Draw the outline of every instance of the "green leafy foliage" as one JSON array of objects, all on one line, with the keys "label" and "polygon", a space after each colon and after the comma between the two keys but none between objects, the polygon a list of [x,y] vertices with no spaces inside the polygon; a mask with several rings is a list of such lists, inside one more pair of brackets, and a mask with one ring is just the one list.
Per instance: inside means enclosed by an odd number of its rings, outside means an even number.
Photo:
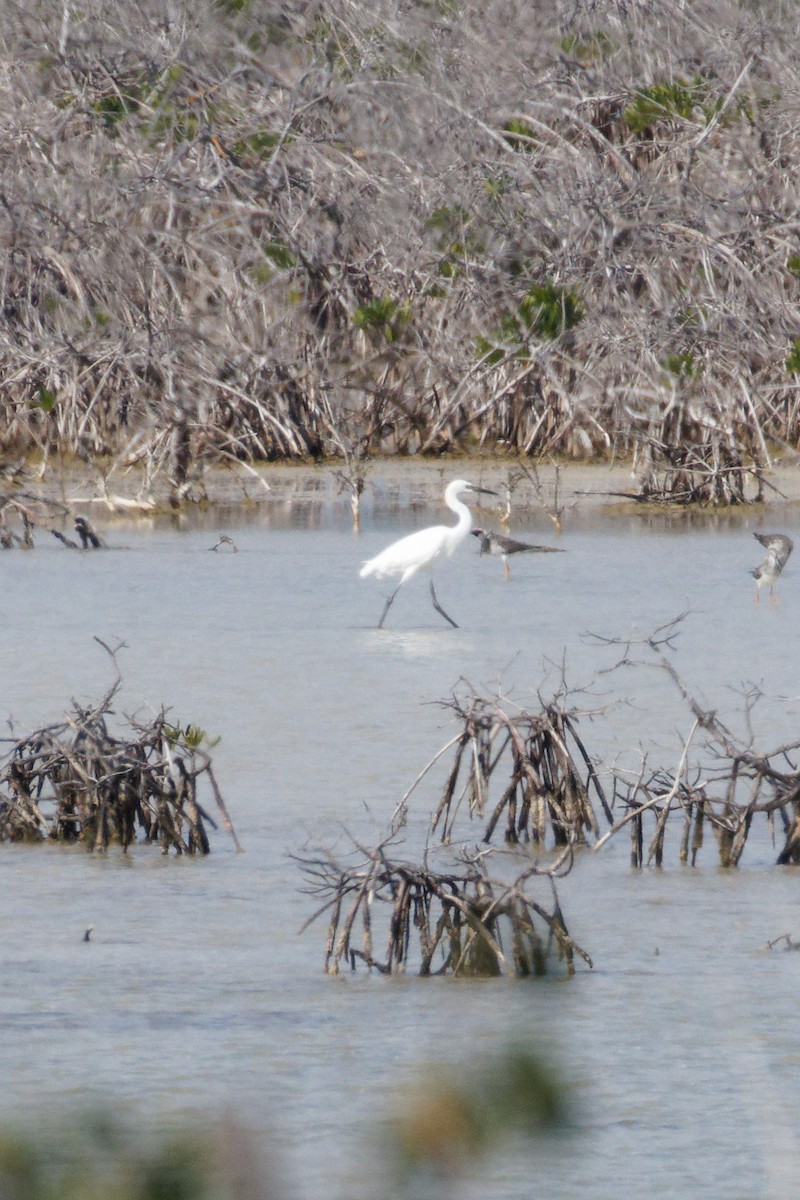
[{"label": "green leafy foliage", "polygon": [[[712,82],[698,75],[691,80],[674,80],[657,82],[648,87],[637,89],[624,111],[623,118],[630,132],[637,136],[647,133],[660,122],[674,120],[694,121],[702,125],[707,125],[720,114],[724,101]],[[753,120],[753,102],[751,97],[744,93],[737,96],[729,103],[719,119],[723,125],[729,125],[741,119]]]},{"label": "green leafy foliage", "polygon": [[52,391],[42,384],[38,390],[38,395],[36,400],[32,401],[32,406],[37,407],[46,413],[51,413],[57,402],[57,397]]},{"label": "green leafy foliage", "polygon": [[140,96],[136,94],[138,90],[135,86],[126,92],[115,91],[102,96],[91,104],[92,110],[101,117],[107,130],[113,131],[115,126],[130,114],[138,111],[140,106]]},{"label": "green leafy foliage", "polygon": [[624,121],[632,134],[639,135],[650,129],[660,121],[675,119],[693,119],[699,114],[704,123],[707,115],[702,107],[708,96],[708,89],[699,78],[691,82],[673,81],[661,82],[636,90],[624,113]]},{"label": "green leafy foliage", "polygon": [[195,112],[179,106],[170,104],[164,104],[160,108],[150,127],[150,134],[153,140],[157,142],[170,138],[177,142],[192,141],[196,139],[201,127],[200,116]]},{"label": "green leafy foliage", "polygon": [[406,1097],[391,1128],[393,1157],[396,1170],[401,1179],[413,1179],[421,1168],[440,1178],[464,1176],[477,1159],[511,1135],[535,1138],[558,1131],[565,1125],[569,1115],[562,1081],[550,1066],[524,1047],[510,1047],[493,1061],[476,1063],[471,1071],[444,1072]]},{"label": "green leafy foliage", "polygon": [[256,263],[251,269],[251,275],[257,285],[263,285],[274,279],[276,272],[291,272],[298,266],[298,257],[281,239],[274,239],[263,242],[262,247],[264,257],[262,261]]},{"label": "green leafy foliage", "polygon": [[469,212],[462,205],[457,204],[453,205],[444,205],[437,208],[426,220],[426,227],[439,233],[442,240],[446,241],[470,225],[472,218]]},{"label": "green leafy foliage", "polygon": [[679,378],[692,378],[700,374],[700,368],[695,359],[694,354],[690,351],[673,352],[666,355],[662,362],[662,366],[670,374]]},{"label": "green leafy foliage", "polygon": [[485,250],[484,242],[475,229],[475,218],[463,206],[457,204],[450,206],[442,206],[436,209],[426,221],[426,228],[434,232],[436,245],[442,257],[438,265],[438,272],[444,279],[453,279],[463,274],[465,262],[483,254]]},{"label": "green leafy foliage", "polygon": [[390,323],[398,309],[398,301],[391,297],[377,297],[356,308],[353,315],[353,323],[360,329],[382,327]]},{"label": "green leafy foliage", "polygon": [[796,338],[793,342],[790,352],[785,361],[786,370],[791,374],[800,374],[800,338]]},{"label": "green leafy foliage", "polygon": [[[184,68],[179,64],[174,64],[162,71],[142,70],[136,76],[111,81],[107,91],[89,102],[90,110],[101,118],[103,127],[109,136],[116,138],[120,133],[124,122],[135,119],[149,142],[160,142],[168,138],[178,141],[194,140],[204,125],[213,124],[218,115],[213,105],[206,101],[200,102],[196,96],[180,96],[176,90],[184,75]],[[83,102],[81,94],[66,92],[57,99],[58,106],[67,109]]]},{"label": "green leafy foliage", "polygon": [[[292,1193],[268,1175],[269,1151],[240,1121],[224,1117],[205,1127],[196,1124],[158,1131],[123,1118],[109,1105],[101,1110],[80,1112],[56,1121],[43,1119],[23,1129],[0,1129],[0,1193],[4,1200],[234,1200],[249,1197],[280,1197]],[[562,1074],[535,1051],[513,1044],[492,1055],[474,1059],[468,1064],[440,1069],[399,1092],[393,1118],[378,1131],[385,1167],[385,1196],[419,1195],[421,1178],[426,1196],[451,1194],[448,1183],[464,1177],[484,1155],[501,1150],[510,1137],[529,1141],[531,1152],[542,1139],[567,1132],[573,1109]]]},{"label": "green leafy foliage", "polygon": [[365,331],[371,330],[378,332],[390,343],[397,341],[410,320],[410,303],[401,304],[396,298],[390,296],[376,297],[355,309],[351,319],[356,328]]},{"label": "green leafy foliage", "polygon": [[534,285],[526,292],[514,313],[505,315],[493,337],[487,338],[479,337],[476,342],[476,349],[479,356],[491,365],[499,362],[511,353],[520,358],[528,358],[527,344],[532,336],[544,341],[553,340],[576,325],[583,318],[583,307],[577,293],[548,281]]},{"label": "green leafy foliage", "polygon": [[503,133],[504,139],[512,148],[526,153],[530,153],[538,148],[538,143],[533,126],[523,118],[514,117],[509,119],[503,126]]},{"label": "green leafy foliage", "polygon": [[347,82],[352,80],[362,65],[361,50],[342,23],[334,24],[321,16],[314,22],[306,36],[306,40],[323,51],[328,64],[337,77]]},{"label": "green leafy foliage", "polygon": [[583,309],[576,293],[547,281],[541,285],[534,285],[523,298],[518,311],[521,318],[528,330],[545,339],[553,339],[579,322],[583,315]]},{"label": "green leafy foliage", "polygon": [[[232,153],[239,158],[254,158],[266,162],[272,158],[275,148],[281,143],[281,134],[267,129],[260,129],[233,142],[230,148]],[[287,134],[284,139],[284,144],[289,144],[292,134]]]},{"label": "green leafy foliage", "polygon": [[183,728],[178,725],[170,725],[164,722],[163,729],[164,735],[171,745],[180,746],[192,749],[211,749],[220,743],[220,736],[210,737],[205,730],[190,722]]},{"label": "green leafy foliage", "polygon": [[234,1195],[232,1178],[223,1186],[219,1178],[226,1162],[218,1134],[182,1131],[162,1138],[142,1137],[102,1113],[86,1115],[79,1125],[64,1124],[60,1129],[36,1130],[27,1135],[0,1134],[0,1187],[3,1197],[31,1200],[97,1200],[101,1196],[123,1200],[207,1200],[214,1194]]}]

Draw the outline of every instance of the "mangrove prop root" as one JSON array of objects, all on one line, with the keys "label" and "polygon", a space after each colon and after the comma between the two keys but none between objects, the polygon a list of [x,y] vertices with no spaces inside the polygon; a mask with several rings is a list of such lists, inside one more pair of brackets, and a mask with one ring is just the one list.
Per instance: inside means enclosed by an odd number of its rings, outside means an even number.
[{"label": "mangrove prop root", "polygon": [[[643,641],[685,702],[694,720],[677,764],[673,769],[641,770],[635,780],[620,789],[615,787],[615,807],[624,810],[595,844],[596,850],[630,823],[631,863],[636,868],[651,863],[662,865],[668,824],[673,815],[680,824],[678,860],[695,866],[704,844],[706,828],[714,833],[720,865],[728,869],[738,867],[756,818],[767,819],[771,834],[779,817],[786,839],[776,858],[777,865],[800,863],[800,737],[766,751],[756,747],[750,712],[762,694],[753,688],[745,692],[745,735],[737,735],[725,725],[716,711],[705,708],[691,692],[666,655],[682,616]],[[643,823],[654,816],[655,825],[645,854]],[[630,657],[631,643],[627,643],[619,665],[637,665]]]},{"label": "mangrove prop root", "polygon": [[[577,716],[554,701],[543,705],[538,712],[512,712],[500,698],[489,699],[470,693],[465,699],[455,696],[444,705],[452,709],[462,728],[456,741],[454,759],[432,818],[432,829],[446,845],[452,842],[460,813],[484,822],[483,841],[489,843],[504,818],[504,840],[509,844],[528,842],[544,845],[548,836],[555,847],[580,843],[599,835],[598,808],[610,825],[613,821],[612,811],[594,765],[577,732]],[[500,797],[490,804],[492,786],[503,775]]]},{"label": "mangrove prop root", "polygon": [[[566,964],[567,974],[574,973],[576,956],[591,966],[591,959],[569,935],[557,898],[551,872],[529,866],[512,882],[490,880],[483,857],[451,871],[435,871],[429,867],[393,860],[387,855],[388,838],[369,852],[359,847],[361,858],[356,866],[343,866],[326,850],[316,856],[296,858],[307,880],[305,892],[322,897],[324,901],[303,928],[325,913],[330,914],[324,966],[327,973],[338,974],[343,964],[355,970],[357,960],[384,974],[398,974],[414,968],[419,975],[504,976],[544,975],[553,953]],[[525,895],[526,883],[535,875],[549,876],[553,906],[549,908]],[[382,955],[374,946],[379,926],[385,940]],[[360,926],[361,945],[354,944]]]},{"label": "mangrove prop root", "polygon": [[167,721],[164,709],[147,725],[131,720],[124,733],[113,733],[109,727],[112,701],[120,685],[120,674],[98,705],[86,709],[74,703],[63,722],[44,727],[14,742],[0,764],[0,841],[83,843],[90,850],[105,851],[113,842],[125,850],[139,840],[159,845],[164,854],[207,854],[210,849],[208,829],[217,825],[198,797],[198,783],[205,775],[223,823],[240,849],[207,754]]}]

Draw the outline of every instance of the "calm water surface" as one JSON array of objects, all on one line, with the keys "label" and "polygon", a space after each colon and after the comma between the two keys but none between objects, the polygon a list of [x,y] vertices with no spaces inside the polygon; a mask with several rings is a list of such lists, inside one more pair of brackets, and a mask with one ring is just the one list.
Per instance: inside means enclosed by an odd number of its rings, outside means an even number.
[{"label": "calm water surface", "polygon": [[[94,858],[74,849],[1,847],[0,1116],[20,1122],[105,1101],[158,1126],[232,1113],[276,1154],[298,1200],[388,1195],[374,1132],[430,1062],[457,1066],[522,1039],[559,1066],[576,1104],[573,1138],[500,1152],[461,1182],[455,1195],[514,1200],[533,1194],[550,1197],[796,1197],[800,1192],[797,1002],[800,955],[763,948],[770,937],[799,932],[797,871],[777,868],[765,830],[752,839],[739,872],[721,872],[708,844],[698,867],[630,872],[624,838],[580,859],[559,892],[570,930],[596,962],[571,980],[466,982],[322,975],[325,925],[297,934],[312,907],[291,854],[321,843],[346,848],[349,831],[367,842],[381,831],[406,788],[455,729],[442,701],[463,677],[479,690],[501,687],[524,706],[556,687],[561,668],[597,714],[580,725],[588,749],[605,760],[635,766],[642,748],[664,766],[677,762],[690,719],[664,677],[650,666],[599,676],[618,653],[584,636],[638,637],[687,610],[673,661],[699,696],[737,722],[739,686],[756,681],[766,694],[754,717],[758,743],[767,748],[800,734],[799,563],[792,559],[780,584],[781,604],[755,606],[748,570],[760,560],[752,532],[765,518],[677,525],[607,512],[572,512],[559,542],[569,553],[516,559],[507,585],[500,564],[467,545],[436,574],[439,597],[461,626],[453,631],[432,611],[424,579],[401,590],[382,632],[374,628],[388,589],[357,575],[360,562],[402,532],[443,519],[441,510],[376,492],[369,497],[359,538],[341,501],[263,507],[247,515],[108,527],[109,552],[77,555],[40,539],[35,552],[1,555],[2,705],[20,731],[59,718],[71,700],[96,699],[112,679],[108,661],[92,637],[125,640],[118,712],[137,713],[162,706],[222,738],[214,753],[215,769],[246,852],[237,854],[220,831],[207,861],[164,860],[154,849]],[[411,802],[419,827],[436,796],[436,773]],[[530,515],[513,532],[552,542],[547,520]],[[208,553],[222,527],[236,539],[239,554]],[[798,536],[792,508],[778,526]]]}]

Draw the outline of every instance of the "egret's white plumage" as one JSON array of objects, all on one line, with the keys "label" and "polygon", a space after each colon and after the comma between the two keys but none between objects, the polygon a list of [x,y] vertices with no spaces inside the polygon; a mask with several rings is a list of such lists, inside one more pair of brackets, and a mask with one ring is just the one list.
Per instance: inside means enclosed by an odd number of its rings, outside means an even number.
[{"label": "egret's white plumage", "polygon": [[759,602],[761,589],[768,585],[771,599],[776,599],[773,595],[773,589],[793,549],[793,542],[788,536],[781,534],[756,533],[753,535],[768,551],[767,555],[761,564],[750,572],[757,584],[756,602]]},{"label": "egret's white plumage", "polygon": [[[443,556],[451,556],[472,529],[472,515],[467,506],[459,500],[460,494],[478,492],[497,494],[461,479],[452,481],[446,488],[444,495],[445,505],[459,517],[454,526],[438,525],[426,528],[406,536],[391,544],[380,553],[363,564],[360,573],[362,578],[372,575],[379,579],[400,576],[398,584],[387,600],[378,627],[382,626],[389,609],[399,588],[421,568],[430,569],[435,561]],[[441,607],[436,596],[431,575],[430,589],[434,607],[452,626],[457,627],[456,623]]]}]

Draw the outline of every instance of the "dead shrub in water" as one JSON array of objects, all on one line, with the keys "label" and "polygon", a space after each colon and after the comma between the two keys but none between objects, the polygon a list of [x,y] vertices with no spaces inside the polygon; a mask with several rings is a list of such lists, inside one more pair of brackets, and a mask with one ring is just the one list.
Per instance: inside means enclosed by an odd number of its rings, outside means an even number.
[{"label": "dead shrub in water", "polygon": [[[111,844],[119,844],[124,851],[139,840],[160,845],[164,855],[173,850],[178,854],[210,853],[208,827],[217,828],[214,819],[198,800],[198,780],[205,775],[226,829],[239,847],[207,753],[202,749],[203,733],[192,726],[182,729],[169,723],[163,710],[147,725],[132,721],[127,736],[112,735],[106,722],[122,679],[118,672],[113,685],[93,708],[75,706],[62,723],[46,726],[15,742],[0,767],[0,841],[31,841],[82,842],[89,850],[106,851]],[[116,665],[116,653],[96,639],[109,653]]]},{"label": "dead shrub in water", "polygon": [[[588,831],[594,839],[600,835],[595,805],[599,804],[610,824],[612,815],[594,765],[577,732],[578,712],[565,708],[561,697],[542,704],[539,712],[511,711],[511,704],[501,698],[487,699],[472,693],[445,703],[463,726],[460,735],[448,744],[455,747],[454,759],[438,805],[432,817],[432,832],[439,830],[442,842],[452,841],[455,822],[464,803],[470,818],[486,821],[482,840],[489,842],[505,816],[504,834],[506,843],[531,842],[544,848],[549,833],[553,846],[584,844]],[[501,796],[490,799],[501,775]]]},{"label": "dead shrub in water", "polygon": [[[690,691],[667,656],[682,616],[656,631],[641,643],[652,655],[684,699],[694,719],[676,768],[650,770],[644,762],[635,780],[617,778],[615,800],[626,812],[597,843],[597,849],[628,825],[631,839],[631,864],[638,868],[649,862],[662,866],[667,830],[674,818],[680,821],[679,860],[695,865],[708,828],[715,835],[720,866],[737,867],[756,818],[766,819],[774,840],[776,825],[785,840],[777,856],[777,865],[800,862],[800,738],[767,751],[757,749],[751,725],[752,711],[762,692],[753,687],[744,695],[746,738],[735,735],[713,710],[704,707]],[[645,850],[644,820],[653,820],[654,830]],[[626,643],[621,665],[631,665],[631,643]],[[701,762],[693,762],[689,754],[694,754]]]},{"label": "dead shrub in water", "polygon": [[[527,867],[511,884],[491,880],[484,859],[476,855],[456,870],[442,871],[393,859],[389,849],[393,834],[369,852],[359,845],[360,863],[345,867],[328,852],[297,859],[308,881],[305,892],[326,897],[323,906],[309,919],[304,928],[324,913],[331,911],[325,955],[325,971],[337,975],[343,962],[355,970],[357,958],[384,974],[402,973],[415,962],[418,975],[451,974],[462,976],[544,976],[553,950],[566,962],[568,974],[573,974],[576,954],[592,966],[588,955],[569,937],[552,880],[559,872],[569,870],[572,855],[566,850],[550,868]],[[525,884],[535,876],[548,876],[552,889],[551,911],[525,894]],[[381,957],[377,957],[375,923],[382,914],[381,931],[386,943]],[[353,945],[360,928],[361,947]]]},{"label": "dead shrub in water", "polygon": [[[510,715],[508,702],[480,698],[472,692],[445,702],[463,728],[426,766],[395,808],[390,835],[371,851],[356,843],[360,861],[354,866],[342,865],[329,850],[297,859],[307,879],[306,892],[325,896],[325,903],[305,925],[330,911],[325,970],[337,974],[343,961],[354,969],[357,958],[385,974],[404,971],[415,962],[419,974],[498,975],[545,975],[553,950],[566,962],[568,974],[573,974],[576,955],[592,963],[568,933],[553,881],[571,870],[574,847],[585,841],[586,829],[599,836],[593,800],[600,803],[609,822],[613,820],[593,765],[575,730],[577,715],[555,700],[533,715],[523,711]],[[505,814],[505,841],[510,847],[527,842],[553,856],[548,866],[529,861],[520,869],[519,851],[467,851],[463,827],[453,854],[459,866],[440,870],[431,865],[434,850],[427,846],[422,862],[399,861],[389,849],[408,821],[410,797],[432,766],[455,746],[455,756],[427,830],[452,849],[458,817],[485,822],[483,840],[488,843]],[[550,906],[530,898],[525,889],[537,877],[550,883]],[[373,923],[379,913],[386,947],[382,955],[376,951]],[[492,803],[489,796],[503,773],[502,795]],[[361,929],[361,948],[353,945],[357,928]]]}]

